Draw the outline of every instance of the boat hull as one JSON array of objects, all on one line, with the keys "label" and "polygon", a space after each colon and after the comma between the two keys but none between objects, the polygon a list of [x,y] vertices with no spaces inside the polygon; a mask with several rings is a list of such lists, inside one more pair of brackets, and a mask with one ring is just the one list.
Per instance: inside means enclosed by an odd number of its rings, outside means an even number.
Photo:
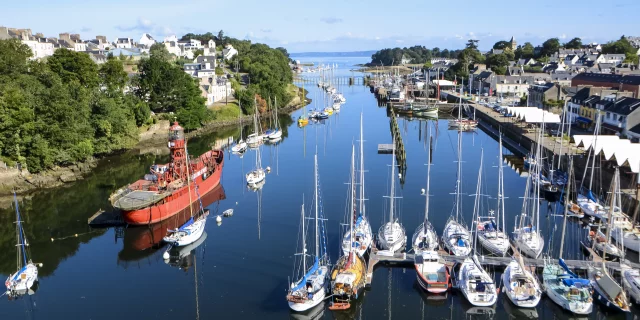
[{"label": "boat hull", "polygon": [[25,294],[38,280],[38,272],[37,268],[33,263],[29,263],[21,270],[9,276],[6,281],[5,285],[9,294]]},{"label": "boat hull", "polygon": [[627,232],[621,228],[617,227],[612,229],[611,236],[615,241],[624,245],[624,248],[636,252],[640,252],[640,237],[638,237],[638,234],[631,232]]},{"label": "boat hull", "polygon": [[[438,294],[447,292],[449,288],[449,286],[448,279],[446,283],[429,281],[423,277],[419,271],[417,269],[418,268],[416,265],[416,270],[417,272],[416,276],[418,283],[422,289],[430,293]],[[449,276],[447,274],[447,280]]]},{"label": "boat hull", "polygon": [[510,247],[509,240],[504,233],[500,232],[495,232],[503,237],[498,237],[491,239],[486,238],[484,233],[479,235],[478,239],[481,245],[484,249],[488,251],[492,254],[498,256],[505,256]]},{"label": "boat hull", "polygon": [[[175,191],[169,196],[154,205],[141,209],[129,211],[123,211],[123,217],[125,222],[132,225],[147,225],[163,221],[173,216],[197,200],[196,185],[200,194],[207,193],[219,185],[224,162],[223,158],[216,166],[211,175],[203,179],[203,175],[197,176],[194,182]],[[221,153],[220,157],[224,157]]]}]

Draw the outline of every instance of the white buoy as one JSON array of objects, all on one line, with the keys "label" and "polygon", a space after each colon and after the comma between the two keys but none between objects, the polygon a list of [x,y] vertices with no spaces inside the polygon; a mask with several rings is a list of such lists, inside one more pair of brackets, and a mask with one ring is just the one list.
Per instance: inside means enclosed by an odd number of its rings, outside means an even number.
[{"label": "white buoy", "polygon": [[426,191],[423,187],[421,190],[421,194],[423,194],[424,195]]},{"label": "white buoy", "polygon": [[163,255],[163,259],[165,260],[169,260],[170,256],[168,251],[165,251]]},{"label": "white buoy", "polygon": [[217,216],[216,217],[216,222],[220,223],[222,220],[221,216],[219,215]]},{"label": "white buoy", "polygon": [[401,179],[402,178],[402,174],[400,173],[398,173],[398,177]]},{"label": "white buoy", "polygon": [[267,166],[266,169],[267,172],[270,172],[271,170],[270,166]]},{"label": "white buoy", "polygon": [[218,221],[217,224],[217,226],[221,226],[222,222],[220,221]]}]

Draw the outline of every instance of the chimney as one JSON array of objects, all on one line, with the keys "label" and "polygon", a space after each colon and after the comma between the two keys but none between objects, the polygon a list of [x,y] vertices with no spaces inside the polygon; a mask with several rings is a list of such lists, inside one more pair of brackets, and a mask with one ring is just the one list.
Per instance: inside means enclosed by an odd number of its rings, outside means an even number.
[{"label": "chimney", "polygon": [[96,38],[100,44],[107,43],[106,37],[105,36],[97,35]]},{"label": "chimney", "polygon": [[60,33],[59,36],[60,40],[71,42],[71,39],[69,33]]},{"label": "chimney", "polygon": [[7,39],[9,38],[9,34],[8,29],[9,28],[0,26],[0,39]]},{"label": "chimney", "polygon": [[77,42],[81,42],[81,39],[79,34],[72,34],[71,33],[70,38],[76,41]]},{"label": "chimney", "polygon": [[41,33],[37,33],[36,32],[35,37],[40,38],[44,38],[44,35]]}]

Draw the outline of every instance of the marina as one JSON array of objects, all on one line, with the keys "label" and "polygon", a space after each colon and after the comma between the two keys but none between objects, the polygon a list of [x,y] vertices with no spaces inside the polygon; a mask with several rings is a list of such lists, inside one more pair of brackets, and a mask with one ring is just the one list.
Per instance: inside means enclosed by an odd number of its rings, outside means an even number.
[{"label": "marina", "polygon": [[[481,199],[484,212],[495,203],[498,192],[498,165],[504,164],[504,215],[507,235],[511,234],[522,204],[527,177],[520,152],[530,152],[513,137],[503,137],[502,153],[499,143],[499,130],[480,121],[477,131],[448,130],[449,120],[401,116],[377,107],[377,100],[367,87],[359,84],[339,88],[348,102],[326,119],[299,126],[294,120],[305,113],[302,109],[279,118],[282,140],[272,144],[267,141],[240,153],[233,153],[230,145],[223,148],[224,166],[219,185],[208,191],[192,189],[191,200],[200,199],[209,219],[200,238],[184,247],[168,247],[162,240],[169,230],[178,229],[196,213],[186,208],[155,225],[127,226],[119,213],[110,208],[109,195],[147,173],[154,163],[169,163],[170,155],[124,153],[101,161],[95,173],[67,187],[43,191],[19,201],[34,261],[44,262],[38,271],[39,287],[34,295],[24,297],[25,304],[0,301],[0,317],[10,319],[29,313],[34,318],[48,318],[60,315],[78,319],[100,311],[98,318],[129,318],[135,313],[145,318],[174,319],[179,308],[181,318],[250,318],[273,319],[309,317],[316,319],[439,318],[516,318],[526,311],[543,318],[570,318],[545,295],[536,308],[523,311],[512,304],[504,293],[497,294],[498,302],[490,307],[474,307],[460,294],[456,267],[466,260],[441,249],[436,252],[452,271],[451,288],[444,294],[429,294],[420,288],[414,266],[416,255],[412,249],[411,234],[425,219],[425,193],[429,199],[429,220],[440,236],[452,210],[457,170],[460,174],[460,218],[472,227],[476,184],[480,158],[484,159],[482,193],[493,195]],[[299,301],[302,279],[312,279],[315,290],[323,283],[318,279],[344,256],[344,223],[355,226],[361,204],[366,203],[366,216],[373,231],[389,222],[390,211],[406,231],[406,243],[396,252],[381,250],[377,239],[362,260],[364,287],[346,309],[331,309],[331,293],[311,297],[324,301],[302,313],[289,310],[288,301]],[[536,259],[523,257],[523,263],[540,277],[546,256],[557,257],[560,239],[562,203],[541,200],[539,229],[545,236],[544,254]],[[564,262],[581,275],[600,260],[595,252],[579,250],[592,220],[571,218],[567,223]],[[248,127],[235,127],[189,139],[189,154],[194,158],[210,150],[217,140],[236,141],[258,130],[259,124],[253,123]],[[511,256],[497,257],[481,251],[478,243],[478,260],[499,287],[503,270],[512,260]],[[15,238],[1,245],[12,250],[5,258],[12,265],[1,268],[3,275],[15,272]],[[15,213],[11,207],[1,209],[3,229],[12,226]],[[247,186],[247,173],[255,169],[264,169],[263,180]],[[336,75],[347,77],[352,63],[337,61]],[[590,319],[601,319],[611,314],[595,304]],[[638,256],[630,252],[625,261],[630,268],[639,269]],[[302,255],[324,257],[316,269],[311,256],[304,265],[297,259]],[[618,260],[603,263],[616,274],[624,269]],[[167,296],[154,294],[170,287],[183,294]],[[325,91],[306,82],[311,97]],[[457,139],[465,157],[457,161]],[[430,167],[430,188],[424,185]],[[390,208],[389,197],[400,198]],[[396,160],[395,171],[388,166]],[[634,305],[631,316],[639,313]],[[395,190],[389,192],[395,178]]]}]

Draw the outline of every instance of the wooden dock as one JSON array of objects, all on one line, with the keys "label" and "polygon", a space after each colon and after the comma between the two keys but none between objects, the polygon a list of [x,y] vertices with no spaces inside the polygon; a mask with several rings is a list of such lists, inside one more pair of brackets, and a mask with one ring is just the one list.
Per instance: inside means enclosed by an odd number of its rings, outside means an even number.
[{"label": "wooden dock", "polygon": [[[367,269],[365,286],[370,289],[375,268],[381,264],[388,267],[413,267],[416,254],[404,252],[389,253],[388,251],[379,250],[374,247],[369,254]],[[571,268],[577,270],[587,270],[589,267],[602,262],[601,258],[594,252],[589,249],[592,259],[591,261],[579,260],[565,260],[565,263]],[[479,261],[482,265],[496,267],[505,267],[512,261],[512,257],[506,257],[484,256],[478,256]],[[439,254],[447,263],[451,267],[458,263],[462,263],[466,258],[461,256],[454,256],[443,250],[439,250]],[[533,269],[539,269],[543,268],[545,263],[543,259],[535,259],[524,257],[523,259],[525,264]],[[621,270],[619,262],[606,261],[605,263],[608,268],[619,272]],[[634,269],[640,269],[640,264],[627,261],[625,262]]]}]

